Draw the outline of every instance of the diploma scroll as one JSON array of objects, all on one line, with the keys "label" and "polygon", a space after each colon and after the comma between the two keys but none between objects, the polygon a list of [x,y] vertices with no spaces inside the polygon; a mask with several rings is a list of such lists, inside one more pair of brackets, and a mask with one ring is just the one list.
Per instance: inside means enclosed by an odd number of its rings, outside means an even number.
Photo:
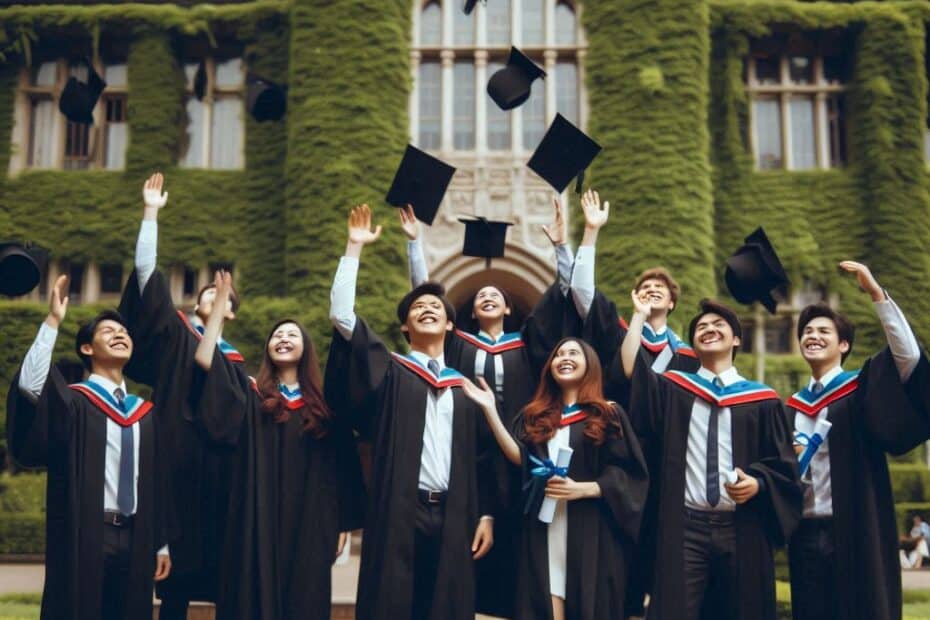
[{"label": "diploma scroll", "polygon": [[813,432],[810,436],[800,432],[795,432],[795,442],[805,447],[799,458],[799,464],[800,474],[802,477],[806,474],[812,459],[819,448],[826,439],[829,432],[832,427],[832,423],[823,419],[819,419],[815,424]]},{"label": "diploma scroll", "polygon": [[[553,498],[545,497],[542,502],[538,515],[540,521],[548,524],[552,522],[558,500]],[[560,447],[556,459],[555,466],[567,470],[571,460],[573,452],[572,448],[568,447]]]}]

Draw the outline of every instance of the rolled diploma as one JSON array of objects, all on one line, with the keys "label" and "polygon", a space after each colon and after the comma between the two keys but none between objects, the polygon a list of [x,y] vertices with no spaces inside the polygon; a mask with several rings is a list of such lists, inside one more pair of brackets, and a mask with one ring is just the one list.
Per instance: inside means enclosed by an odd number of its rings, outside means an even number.
[{"label": "rolled diploma", "polygon": [[[799,460],[800,463],[803,463],[803,468],[800,472],[801,477],[805,475],[814,455],[819,448],[820,444],[809,443],[806,447]],[[812,435],[819,435],[822,440],[821,444],[825,441],[833,424],[825,419],[818,419],[815,425],[814,430]]]},{"label": "rolled diploma", "polygon": [[[544,497],[538,515],[540,521],[548,524],[552,522],[558,500],[554,498]],[[568,468],[570,463],[573,452],[572,448],[568,447],[560,447],[556,458],[555,465],[562,468]]]}]

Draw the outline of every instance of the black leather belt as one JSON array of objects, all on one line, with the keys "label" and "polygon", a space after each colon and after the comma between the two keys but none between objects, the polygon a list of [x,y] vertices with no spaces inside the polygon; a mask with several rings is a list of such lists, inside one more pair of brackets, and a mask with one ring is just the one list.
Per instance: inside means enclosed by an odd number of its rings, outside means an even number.
[{"label": "black leather belt", "polygon": [[131,526],[133,522],[133,516],[124,515],[118,512],[110,511],[104,511],[104,523],[107,524],[122,528]]},{"label": "black leather belt", "polygon": [[735,524],[735,511],[705,511],[692,509],[685,507],[685,516],[687,519],[711,525],[728,526]]},{"label": "black leather belt", "polygon": [[418,489],[417,495],[418,499],[421,503],[434,505],[439,504],[444,504],[446,500],[447,492],[443,491],[438,491]]}]

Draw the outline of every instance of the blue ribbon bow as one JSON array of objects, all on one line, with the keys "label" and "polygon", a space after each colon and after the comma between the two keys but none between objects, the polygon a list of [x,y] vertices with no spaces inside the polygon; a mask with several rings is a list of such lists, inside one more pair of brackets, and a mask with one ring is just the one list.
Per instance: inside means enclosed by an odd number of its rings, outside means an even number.
[{"label": "blue ribbon bow", "polygon": [[825,440],[819,433],[814,433],[810,435],[797,431],[795,434],[795,441],[806,448],[799,460],[800,475],[803,477],[806,473],[812,459],[814,455]]},{"label": "blue ribbon bow", "polygon": [[566,477],[568,472],[568,467],[558,467],[548,458],[541,460],[533,455],[529,455],[530,460],[538,466],[531,469],[531,474],[534,476],[542,477],[547,480],[553,476]]}]

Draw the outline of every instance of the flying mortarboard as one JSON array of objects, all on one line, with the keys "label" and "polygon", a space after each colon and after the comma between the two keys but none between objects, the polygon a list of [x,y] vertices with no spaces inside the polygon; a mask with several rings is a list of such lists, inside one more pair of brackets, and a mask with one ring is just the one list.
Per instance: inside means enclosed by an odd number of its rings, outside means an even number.
[{"label": "flying mortarboard", "polygon": [[726,262],[725,281],[730,292],[737,301],[748,305],[758,300],[771,314],[775,314],[776,302],[771,292],[787,285],[789,281],[781,262],[762,227],[758,227],[755,231],[745,238],[745,242]]},{"label": "flying mortarboard", "polygon": [[482,217],[460,217],[459,221],[465,224],[465,235],[462,255],[467,256],[485,258],[489,266],[492,258],[504,257],[507,229],[513,222],[492,221]]},{"label": "flying mortarboard", "polygon": [[30,292],[40,281],[40,270],[44,268],[47,256],[45,251],[36,247],[26,248],[19,243],[7,242],[0,244],[0,294],[12,297],[24,295]]},{"label": "flying mortarboard", "polygon": [[578,177],[576,192],[581,193],[584,172],[601,150],[598,144],[561,115],[557,114],[527,165],[532,170],[551,185],[557,192],[562,193],[574,177]]},{"label": "flying mortarboard", "polygon": [[431,226],[456,168],[412,146],[408,145],[386,198],[387,203],[398,208],[411,204],[418,219]]},{"label": "flying mortarboard", "polygon": [[463,10],[466,15],[470,15],[474,9],[478,1],[479,0],[465,0]]},{"label": "flying mortarboard", "polygon": [[286,96],[287,88],[265,79],[254,75],[249,75],[247,79],[247,108],[256,121],[280,120],[286,112]]},{"label": "flying mortarboard", "polygon": [[545,78],[546,73],[516,47],[512,47],[507,65],[492,75],[487,85],[487,91],[492,100],[503,110],[509,110],[521,105],[529,98],[533,81],[538,78]]},{"label": "flying mortarboard", "polygon": [[86,83],[79,81],[74,75],[68,79],[59,99],[59,110],[72,122],[84,124],[93,124],[93,110],[102,92],[106,88],[106,83],[103,79],[94,69],[90,62],[83,60],[88,69],[88,79]]}]

